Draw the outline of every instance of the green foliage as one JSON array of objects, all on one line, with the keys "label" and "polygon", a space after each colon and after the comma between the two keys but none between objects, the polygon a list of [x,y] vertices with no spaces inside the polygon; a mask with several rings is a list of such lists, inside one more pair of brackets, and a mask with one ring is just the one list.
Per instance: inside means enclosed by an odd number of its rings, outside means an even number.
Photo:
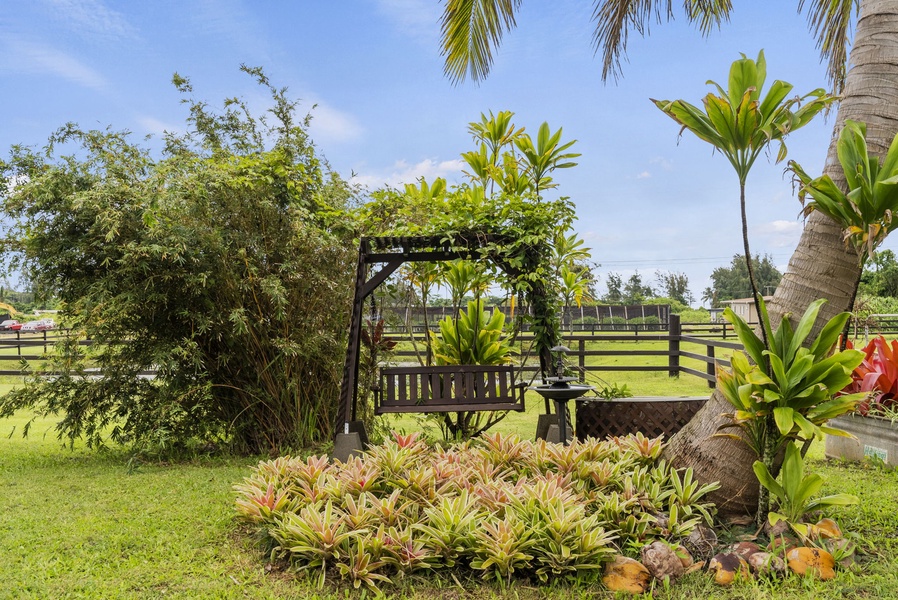
[{"label": "green foliage", "polygon": [[494,307],[492,315],[485,311],[481,300],[469,301],[467,311],[460,311],[458,318],[446,317],[439,322],[440,334],[430,333],[434,357],[438,365],[491,365],[508,363],[513,349],[508,340],[503,334],[505,319],[505,314]]},{"label": "green foliage", "polygon": [[689,288],[688,276],[684,273],[680,272],[668,272],[656,271],[656,279],[660,287],[660,293],[665,296],[674,300],[680,304],[687,307],[694,302],[694,297]]},{"label": "green foliage", "polygon": [[536,142],[512,121],[513,113],[501,111],[497,114],[483,115],[469,126],[477,149],[461,154],[468,167],[469,184],[449,188],[441,181],[405,187],[404,193],[396,190],[378,190],[360,210],[358,220],[365,235],[439,235],[451,246],[458,239],[485,239],[479,258],[486,258],[495,266],[498,283],[512,295],[520,296],[531,309],[531,331],[536,335],[536,344],[544,370],[551,361],[549,351],[559,340],[558,311],[562,286],[561,275],[553,245],[558,244],[566,255],[579,256],[582,251],[571,241],[569,232],[574,218],[573,204],[565,197],[546,199],[541,193],[556,186],[549,175],[556,169],[573,167],[575,154],[567,152],[573,142],[561,143],[561,130],[552,133],[547,124],[540,126]]},{"label": "green foliage", "polygon": [[858,503],[858,497],[847,494],[839,494],[815,498],[823,485],[823,478],[817,474],[805,475],[804,462],[799,449],[795,444],[787,444],[784,461],[780,473],[781,481],[777,481],[762,462],[756,460],[753,465],[754,472],[763,486],[768,489],[777,502],[777,511],[769,513],[769,521],[772,526],[781,521],[786,521],[794,531],[803,537],[808,537],[809,526],[801,521],[809,513],[837,506],[844,506]]},{"label": "green foliage", "polygon": [[[898,298],[898,261],[893,250],[885,249],[875,253],[872,259],[865,261],[864,269],[862,273],[859,290],[860,293],[868,296]],[[877,313],[894,313],[894,310],[876,310]]]},{"label": "green foliage", "polygon": [[[518,576],[550,581],[578,578],[599,571],[617,552],[638,553],[642,546],[658,538],[675,543],[687,536],[699,522],[711,520],[713,507],[702,500],[716,486],[696,484],[690,471],[676,471],[659,459],[662,441],[638,435],[603,441],[576,442],[569,446],[525,441],[513,435],[495,434],[446,448],[431,448],[413,436],[400,436],[345,463],[285,458],[261,462],[237,487],[237,515],[264,537],[274,556],[288,560],[296,570],[313,573],[318,584],[337,573],[355,586],[380,587],[421,569],[450,571],[454,576],[472,572],[506,584]],[[280,494],[284,497],[277,505],[266,499]],[[259,504],[273,507],[260,512]]]},{"label": "green foliage", "polygon": [[861,398],[862,394],[835,396],[851,381],[851,371],[863,360],[863,354],[853,349],[831,353],[848,318],[848,312],[838,315],[825,324],[815,339],[809,337],[824,300],[817,300],[809,306],[794,330],[787,315],[775,331],[771,331],[765,304],[761,303],[762,326],[766,328],[770,346],[768,350],[752,328],[729,308],[724,311],[724,317],[732,323],[746,352],[733,352],[730,369],[718,368],[718,387],[736,411],[730,415],[732,426],[741,428],[744,436],[730,436],[744,441],[761,457],[775,455],[788,440],[822,439],[822,433],[839,435],[844,433],[824,425],[829,419],[850,412]]},{"label": "green foliage", "polygon": [[[255,120],[240,100],[227,100],[223,114],[212,113],[204,102],[188,99],[190,133],[167,136],[164,155],[157,159],[120,133],[62,128],[40,152],[16,146],[0,170],[13,187],[1,186],[0,210],[5,218],[4,257],[8,268],[22,270],[37,287],[50,291],[61,300],[68,325],[94,342],[87,348],[73,340],[60,345],[45,370],[61,375],[49,379],[40,373],[0,402],[0,414],[7,416],[24,407],[62,416],[58,432],[72,441],[83,436],[92,446],[110,440],[144,446],[162,435],[178,444],[192,437],[230,445],[240,452],[266,452],[311,445],[332,437],[354,261],[345,207],[352,191],[335,175],[324,170],[306,133],[307,122],[295,120],[296,106],[257,69],[244,69],[272,94],[272,107],[266,120]],[[192,90],[186,80],[176,76],[176,84],[186,95]],[[140,377],[145,369],[157,372],[153,381]],[[102,371],[103,377],[84,376],[94,367]]]},{"label": "green foliage", "polygon": [[[730,265],[726,267],[717,267],[711,274],[711,286],[705,289],[702,296],[702,302],[708,302],[710,307],[715,308],[723,307],[723,301],[751,297],[751,286],[745,260],[743,255],[734,255]],[[755,255],[752,259],[752,271],[755,276],[759,291],[766,295],[772,293],[779,284],[782,278],[782,274],[775,266],[770,256],[766,255],[762,257]]]},{"label": "green foliage", "polygon": [[[711,80],[720,95],[709,93],[704,99],[704,111],[684,101],[653,101],[657,107],[687,130],[710,144],[728,159],[737,174],[740,191],[740,206],[744,255],[751,294],[755,307],[760,314],[761,295],[758,279],[753,272],[747,222],[745,189],[747,177],[757,157],[774,141],[779,141],[778,162],[785,158],[787,151],[784,139],[789,133],[807,124],[812,118],[837,99],[819,88],[802,97],[787,98],[793,85],[777,80],[762,98],[762,91],[766,78],[766,63],[762,49],[754,61],[742,54],[742,59],[733,62],[730,69],[727,90]],[[761,329],[764,346],[768,343],[766,330]]]},{"label": "green foliage", "polygon": [[[807,215],[816,210],[830,217],[843,228],[846,244],[850,244],[858,255],[859,263],[873,257],[876,249],[898,223],[893,221],[893,214],[898,208],[898,135],[896,135],[883,159],[869,155],[866,143],[866,124],[847,119],[837,142],[838,157],[845,177],[848,193],[843,192],[827,174],[813,179],[795,161],[790,161],[789,166],[800,182],[799,199],[804,207],[803,213]],[[812,199],[806,202],[808,195]]]},{"label": "green foliage", "polygon": [[883,336],[877,336],[861,349],[863,353],[863,360],[854,370],[851,375],[852,382],[843,389],[845,393],[852,394],[863,393],[865,398],[857,404],[857,413],[865,416],[869,413],[876,414],[881,414],[898,406],[898,340],[887,341]]},{"label": "green foliage", "polygon": [[608,400],[616,398],[621,398],[632,397],[633,394],[626,384],[619,386],[615,383],[610,383],[610,384],[603,386],[596,390],[596,396],[603,399]]},{"label": "green foliage", "polygon": [[762,50],[755,61],[742,54],[742,59],[732,62],[726,91],[717,83],[710,81],[717,89],[717,94],[710,92],[703,100],[704,110],[684,101],[653,100],[657,107],[683,127],[714,147],[724,155],[736,171],[740,184],[744,184],[754,161],[772,141],[780,143],[776,161],[782,161],[788,153],[783,139],[791,132],[805,125],[817,114],[837,99],[819,88],[801,97],[787,98],[793,87],[790,83],[776,80],[762,97],[766,76],[766,61]]}]

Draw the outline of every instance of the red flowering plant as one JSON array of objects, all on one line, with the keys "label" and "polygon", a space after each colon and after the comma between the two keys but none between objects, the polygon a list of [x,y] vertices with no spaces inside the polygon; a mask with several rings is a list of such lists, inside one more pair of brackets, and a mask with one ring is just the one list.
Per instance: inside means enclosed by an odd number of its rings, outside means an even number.
[{"label": "red flowering plant", "polygon": [[[866,399],[858,403],[856,412],[865,416],[871,413],[875,414],[884,410],[898,408],[898,344],[898,340],[886,341],[884,337],[880,335],[869,342],[862,350],[865,356],[862,362],[852,373],[852,382],[844,389],[842,393],[855,393],[859,392],[868,394]],[[852,346],[849,340],[848,347]]]}]

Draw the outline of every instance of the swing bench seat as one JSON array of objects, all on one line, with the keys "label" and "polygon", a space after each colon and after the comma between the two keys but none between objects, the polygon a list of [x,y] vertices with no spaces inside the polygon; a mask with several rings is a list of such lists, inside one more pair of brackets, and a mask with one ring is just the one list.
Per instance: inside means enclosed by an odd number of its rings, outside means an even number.
[{"label": "swing bench seat", "polygon": [[478,411],[514,411],[521,412],[525,410],[524,399],[527,383],[516,381],[516,368],[511,365],[452,365],[442,366],[381,367],[379,384],[374,387],[375,414],[400,413],[440,413]]}]

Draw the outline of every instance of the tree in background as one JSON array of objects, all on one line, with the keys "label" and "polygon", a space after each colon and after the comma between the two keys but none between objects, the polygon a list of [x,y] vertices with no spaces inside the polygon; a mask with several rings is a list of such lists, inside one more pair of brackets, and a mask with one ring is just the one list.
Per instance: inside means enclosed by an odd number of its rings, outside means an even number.
[{"label": "tree in background", "polygon": [[624,286],[623,291],[622,304],[634,305],[641,304],[647,299],[655,297],[655,291],[648,285],[643,283],[642,276],[636,271],[630,277]]},{"label": "tree in background", "polygon": [[[38,415],[60,415],[59,436],[84,439],[93,447],[110,440],[144,447],[179,445],[191,439],[227,444],[240,453],[275,453],[332,439],[356,256],[345,209],[353,190],[322,165],[307,134],[308,117],[297,120],[296,106],[283,89],[274,89],[260,70],[243,67],[271,94],[272,105],[264,118],[254,119],[242,101],[227,100],[220,114],[192,97],[190,82],[176,75],[174,79],[189,110],[188,134],[166,134],[164,154],[158,160],[121,133],[82,130],[71,124],[59,130],[41,152],[15,146],[8,161],[0,163],[0,206],[6,267],[23,271],[39,288],[49,290],[61,300],[65,318],[76,334],[60,345],[46,369],[57,374],[52,379],[37,373],[26,384],[0,399],[0,417],[28,408]],[[156,372],[153,381],[140,376],[148,369]],[[104,376],[85,376],[95,366]],[[85,336],[94,342],[89,347],[78,344]]]},{"label": "tree in background", "polygon": [[656,271],[656,279],[660,287],[660,294],[688,306],[694,302],[694,297],[689,288],[688,276],[684,273],[680,272],[668,272]]},{"label": "tree in background", "polygon": [[870,296],[898,298],[898,261],[893,251],[888,249],[877,252],[866,264],[861,278],[860,293]]},{"label": "tree in background", "polygon": [[[733,255],[730,266],[716,268],[711,275],[712,285],[703,292],[702,300],[710,302],[712,308],[722,307],[724,301],[751,297],[751,286],[749,282],[748,273],[743,255]],[[764,295],[771,295],[779,284],[783,276],[775,266],[770,256],[766,255],[762,258],[756,255],[752,258],[753,270],[757,279],[759,291]]]},{"label": "tree in background", "polygon": [[621,274],[614,272],[609,272],[606,277],[606,281],[607,293],[602,297],[602,301],[608,304],[621,304],[623,301],[623,280]]}]

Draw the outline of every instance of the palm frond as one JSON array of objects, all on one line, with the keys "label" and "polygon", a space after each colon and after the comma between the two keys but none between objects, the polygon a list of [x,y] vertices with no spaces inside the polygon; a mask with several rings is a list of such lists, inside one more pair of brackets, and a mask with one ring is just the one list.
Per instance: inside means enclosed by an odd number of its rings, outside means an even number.
[{"label": "palm frond", "polygon": [[715,28],[719,28],[722,21],[727,21],[732,10],[732,4],[731,0],[685,0],[684,4],[684,8],[687,12],[687,16],[690,22],[698,23],[700,31],[705,36],[709,35]]},{"label": "palm frond", "polygon": [[493,61],[492,50],[501,43],[503,34],[516,26],[515,13],[520,7],[522,0],[446,0],[441,23],[442,49],[441,55],[445,57],[444,72],[454,84],[462,82],[468,76],[477,83],[487,77]]},{"label": "palm frond", "polygon": [[[660,23],[672,20],[674,16],[672,0],[596,0],[592,18],[596,26],[593,36],[594,53],[603,55],[602,80],[607,80],[610,74],[615,80],[621,75],[621,57],[626,51],[629,32],[633,30],[644,36],[649,33],[649,27],[652,22]],[[684,0],[684,10],[689,21],[698,23],[702,34],[706,35],[727,18],[732,8],[731,0]]]},{"label": "palm frond", "polygon": [[834,93],[839,93],[842,89],[844,84],[848,54],[849,39],[851,35],[850,29],[853,17],[858,13],[859,0],[814,0],[810,2],[800,0],[797,11],[802,12],[807,4],[807,16],[809,28],[816,37],[822,60],[827,60],[827,76],[833,87]]}]

